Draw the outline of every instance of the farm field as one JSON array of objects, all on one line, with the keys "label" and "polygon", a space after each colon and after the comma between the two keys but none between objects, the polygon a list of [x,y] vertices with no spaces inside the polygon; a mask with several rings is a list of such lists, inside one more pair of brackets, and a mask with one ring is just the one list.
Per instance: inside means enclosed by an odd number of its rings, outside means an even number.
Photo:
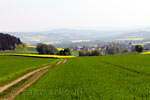
[{"label": "farm field", "polygon": [[147,55],[135,54],[133,55],[117,55],[111,56],[89,57],[81,57],[70,59],[65,63],[63,64],[58,65],[48,72],[43,76],[34,84],[28,88],[21,94],[16,97],[15,100],[149,100],[150,98],[150,65],[149,58],[150,60],[150,55]]},{"label": "farm field", "polygon": [[[37,52],[35,47],[34,46],[30,46],[25,49],[23,50],[12,50],[0,51],[0,54],[10,54],[8,53],[13,54],[38,54],[38,52]],[[73,51],[72,54],[72,56],[79,56],[79,55],[78,51]],[[62,50],[64,49],[58,48],[57,47],[58,50]]]},{"label": "farm field", "polygon": [[53,59],[37,58],[29,57],[13,56],[0,56],[0,86],[4,85],[4,84],[8,83],[13,80],[26,73],[34,69],[41,68],[39,67],[46,66],[48,64],[52,64],[56,62],[57,61],[59,60],[57,59]]},{"label": "farm field", "polygon": [[31,47],[28,47],[23,50],[12,50],[0,51],[0,55],[2,53],[13,53],[26,54],[38,54],[38,53],[35,48]]}]

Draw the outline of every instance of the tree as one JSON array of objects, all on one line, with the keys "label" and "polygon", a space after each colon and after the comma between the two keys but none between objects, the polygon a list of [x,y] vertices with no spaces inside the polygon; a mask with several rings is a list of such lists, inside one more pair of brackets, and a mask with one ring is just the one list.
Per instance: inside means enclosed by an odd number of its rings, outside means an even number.
[{"label": "tree", "polygon": [[106,53],[109,54],[114,55],[112,54],[117,54],[121,52],[119,47],[115,46],[108,46],[106,49]]},{"label": "tree", "polygon": [[16,37],[12,36],[8,34],[6,34],[0,33],[0,50],[4,50],[2,51],[7,50],[14,50],[15,48],[15,44],[18,45],[22,43],[20,39]]},{"label": "tree", "polygon": [[79,56],[86,56],[86,51],[85,50],[81,50],[80,52],[79,50]]},{"label": "tree", "polygon": [[48,45],[41,43],[40,42],[37,46],[36,50],[40,53],[38,54],[46,54],[46,51],[45,53],[47,46]]},{"label": "tree", "polygon": [[102,56],[103,54],[103,52],[97,49],[93,51],[92,50],[92,55],[95,56]]},{"label": "tree", "polygon": [[48,45],[48,48],[46,50],[46,54],[52,54],[53,55],[58,53],[58,51],[54,46],[50,45]]},{"label": "tree", "polygon": [[22,42],[22,43],[17,45],[16,43],[15,46],[15,50],[18,50],[27,48],[27,44],[26,44]]},{"label": "tree", "polygon": [[49,54],[53,55],[58,53],[58,51],[54,46],[41,43],[40,42],[37,46],[37,48],[36,48],[40,55],[41,54]]},{"label": "tree", "polygon": [[86,50],[83,50],[79,51],[79,56],[102,56],[103,54],[104,53],[100,50],[96,50],[98,49],[90,51]]},{"label": "tree", "polygon": [[64,55],[64,50],[60,50],[59,55]]},{"label": "tree", "polygon": [[144,48],[140,45],[136,45],[135,47],[135,51],[139,52],[139,53],[143,52]]},{"label": "tree", "polygon": [[86,52],[85,56],[93,56],[93,53],[92,55],[93,51],[90,51],[86,50]]},{"label": "tree", "polygon": [[60,55],[72,55],[72,52],[70,48],[65,48],[65,49],[60,51],[59,54]]},{"label": "tree", "polygon": [[23,42],[21,43],[23,47],[23,48],[27,48],[27,44]]},{"label": "tree", "polygon": [[72,52],[70,48],[65,48],[64,50],[64,54],[67,55],[72,55]]}]

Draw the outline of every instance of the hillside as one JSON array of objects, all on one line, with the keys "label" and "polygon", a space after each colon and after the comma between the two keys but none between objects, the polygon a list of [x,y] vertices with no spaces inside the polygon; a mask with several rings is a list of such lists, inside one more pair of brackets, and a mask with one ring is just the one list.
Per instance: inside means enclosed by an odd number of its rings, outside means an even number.
[{"label": "hillside", "polygon": [[49,43],[47,44],[52,44],[65,43],[70,42],[70,43],[75,40],[93,40],[102,39],[103,37],[112,36],[114,34],[119,33],[115,31],[111,32],[113,31],[107,31],[91,30],[84,30],[68,29],[59,29],[57,30],[46,31],[38,32],[9,32],[10,34],[20,37],[22,41],[31,45],[34,45],[40,42]]},{"label": "hillside", "polygon": [[97,40],[101,42],[108,42],[115,41],[119,39],[120,40],[139,40],[140,37],[140,40],[149,40],[150,38],[150,32],[149,28],[147,29],[143,28],[139,29],[134,29],[134,28],[132,29],[123,29],[117,30],[110,29],[106,30],[94,29],[96,30],[80,29],[59,29],[47,31],[33,32],[8,32],[8,33],[18,37],[23,41],[28,44],[31,45],[35,45],[40,42],[50,44],[56,45],[69,44],[73,44],[78,43],[80,46],[83,42],[88,44],[90,44],[94,43],[92,42],[98,43]]},{"label": "hillside", "polygon": [[[141,39],[140,38],[143,40],[150,40],[150,31],[139,31],[135,32],[126,33],[118,35],[117,35],[113,38],[119,39],[123,39],[121,40],[126,39],[131,39],[132,41],[132,38],[137,38]],[[139,39],[137,39],[137,40],[138,40]]]}]

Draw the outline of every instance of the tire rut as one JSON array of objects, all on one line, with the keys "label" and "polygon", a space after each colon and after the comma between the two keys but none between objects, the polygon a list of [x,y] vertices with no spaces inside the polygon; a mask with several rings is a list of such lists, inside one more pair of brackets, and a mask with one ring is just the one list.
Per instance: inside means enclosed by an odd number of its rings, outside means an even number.
[{"label": "tire rut", "polygon": [[119,65],[115,64],[105,61],[101,61],[103,60],[100,61],[106,64],[112,65],[119,68],[129,71],[134,73],[143,75],[148,76],[150,76],[150,74],[143,72],[132,69]]},{"label": "tire rut", "polygon": [[62,63],[65,63],[66,61],[66,59],[62,59],[54,65],[52,66],[48,66],[35,70],[28,73],[24,75],[19,78],[8,84],[3,86],[4,87],[0,87],[0,93],[2,93],[10,87],[11,87],[25,79],[26,79],[31,76],[32,77],[28,79],[23,85],[19,86],[20,88],[12,93],[8,94],[8,97],[7,95],[5,99],[5,97],[1,99],[0,100],[12,100],[25,89],[31,85],[35,82],[44,74],[51,68],[54,66],[58,65]]}]

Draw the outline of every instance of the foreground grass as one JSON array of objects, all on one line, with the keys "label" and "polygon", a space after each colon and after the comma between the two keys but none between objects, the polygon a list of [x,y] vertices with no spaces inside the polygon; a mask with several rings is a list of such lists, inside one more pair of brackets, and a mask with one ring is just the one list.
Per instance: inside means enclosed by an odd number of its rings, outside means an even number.
[{"label": "foreground grass", "polygon": [[17,96],[15,100],[149,100],[150,98],[150,62],[149,64],[150,55],[115,55],[117,56],[113,56],[91,57],[83,57],[71,59],[68,60],[67,63],[59,65],[51,70],[46,74],[38,81],[30,87],[26,89],[23,93],[18,96]]},{"label": "foreground grass", "polygon": [[26,73],[32,70],[40,67],[45,66],[48,64],[52,64],[56,62],[57,61],[59,60],[57,59],[53,59],[37,58],[28,57],[14,56],[0,56],[0,86],[1,86],[8,83],[13,80]]}]

